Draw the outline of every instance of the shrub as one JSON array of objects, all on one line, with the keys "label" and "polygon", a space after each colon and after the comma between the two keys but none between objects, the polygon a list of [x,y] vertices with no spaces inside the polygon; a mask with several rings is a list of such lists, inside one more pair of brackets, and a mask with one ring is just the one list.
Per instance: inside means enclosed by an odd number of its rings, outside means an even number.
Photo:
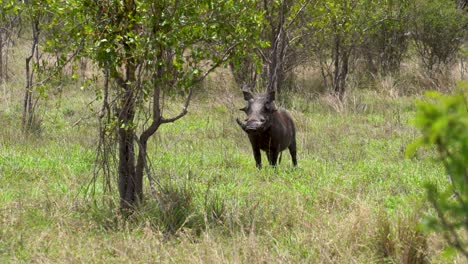
[{"label": "shrub", "polygon": [[458,250],[468,258],[468,254],[466,236],[459,236],[459,230],[468,231],[468,117],[468,83],[464,83],[463,91],[454,95],[445,95],[435,92],[428,92],[427,97],[431,100],[418,102],[416,119],[415,120],[416,125],[422,132],[422,137],[407,148],[408,154],[414,154],[417,147],[424,146],[435,146],[438,154],[437,158],[445,167],[450,184],[444,190],[433,184],[428,184],[427,189],[428,199],[435,209],[438,217],[428,218],[426,223],[429,228],[443,232],[446,239],[451,246]]},{"label": "shrub", "polygon": [[446,66],[450,66],[454,61],[461,47],[468,24],[468,18],[462,10],[456,8],[454,1],[442,0],[427,0],[422,1],[417,1],[414,10],[412,25],[412,31],[414,38],[416,51],[419,55],[424,68],[430,71],[437,70],[441,70]]}]

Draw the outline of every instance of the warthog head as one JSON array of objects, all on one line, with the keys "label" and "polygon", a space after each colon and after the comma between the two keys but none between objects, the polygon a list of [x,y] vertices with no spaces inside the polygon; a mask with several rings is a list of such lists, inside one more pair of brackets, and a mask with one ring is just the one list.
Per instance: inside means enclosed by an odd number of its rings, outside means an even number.
[{"label": "warthog head", "polygon": [[266,93],[254,95],[249,91],[243,87],[243,92],[244,98],[247,102],[247,106],[239,110],[246,112],[247,116],[244,122],[243,122],[238,119],[236,119],[237,122],[244,131],[249,134],[256,134],[261,133],[269,129],[271,125],[272,115],[277,109],[274,103],[275,97],[275,92],[271,91]]}]

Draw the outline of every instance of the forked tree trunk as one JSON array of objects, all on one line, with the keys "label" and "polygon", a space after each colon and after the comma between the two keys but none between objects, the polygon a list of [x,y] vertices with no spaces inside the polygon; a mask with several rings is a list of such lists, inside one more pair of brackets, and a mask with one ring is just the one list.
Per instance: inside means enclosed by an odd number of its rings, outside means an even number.
[{"label": "forked tree trunk", "polygon": [[139,200],[143,199],[143,178],[145,169],[147,166],[146,162],[147,154],[147,143],[150,137],[153,136],[160,126],[162,122],[161,112],[160,107],[160,92],[161,87],[157,84],[162,75],[162,69],[158,69],[153,77],[153,81],[155,86],[153,90],[152,122],[148,128],[144,130],[138,139],[138,145],[139,149],[135,172],[136,190],[135,188],[136,195]]},{"label": "forked tree trunk", "polygon": [[[163,77],[162,71],[157,71],[153,77],[154,81],[152,113],[152,121],[149,127],[143,131],[139,138],[135,135],[135,130],[129,127],[129,129],[119,128],[119,189],[121,201],[121,209],[126,210],[130,210],[139,204],[143,199],[143,177],[147,166],[146,162],[147,154],[147,144],[149,139],[158,129],[162,124],[173,122],[181,118],[187,113],[187,109],[191,100],[192,88],[190,88],[185,104],[182,110],[177,116],[170,118],[163,118],[161,114],[160,97],[161,87],[158,85]],[[132,107],[128,107],[132,111],[121,111],[122,117],[126,117],[127,123],[131,124],[130,120],[134,120],[135,111],[134,98],[126,97],[130,99],[125,102],[131,102]],[[138,142],[138,152],[136,154],[134,142]],[[137,157],[136,162],[134,157]]]},{"label": "forked tree trunk", "polygon": [[346,81],[349,69],[348,70],[349,64],[349,59],[350,53],[347,49],[342,47],[340,37],[336,36],[335,40],[335,44],[333,57],[334,67],[332,83],[333,83],[333,91],[336,96],[342,101],[344,98]]}]

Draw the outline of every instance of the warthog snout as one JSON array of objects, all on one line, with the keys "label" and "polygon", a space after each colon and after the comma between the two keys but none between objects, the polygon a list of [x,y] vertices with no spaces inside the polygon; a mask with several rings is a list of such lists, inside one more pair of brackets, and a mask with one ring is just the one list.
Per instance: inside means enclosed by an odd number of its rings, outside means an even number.
[{"label": "warthog snout", "polygon": [[253,119],[247,119],[243,122],[239,121],[238,122],[243,130],[249,134],[254,134],[258,132],[263,132],[266,128],[266,119],[264,118],[259,119],[261,120]]}]

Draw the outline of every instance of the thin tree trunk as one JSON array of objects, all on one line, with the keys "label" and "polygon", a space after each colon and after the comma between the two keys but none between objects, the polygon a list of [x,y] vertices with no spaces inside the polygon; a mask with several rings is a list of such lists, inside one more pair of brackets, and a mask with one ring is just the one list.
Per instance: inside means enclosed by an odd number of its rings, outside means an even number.
[{"label": "thin tree trunk", "polygon": [[38,52],[38,46],[40,30],[39,27],[39,21],[35,20],[32,25],[33,35],[33,41],[30,56],[26,58],[26,83],[25,94],[23,102],[23,108],[22,121],[23,131],[27,131],[31,128],[33,121],[33,93],[32,95],[33,82],[34,70],[31,70],[31,66],[30,64],[32,59],[36,56],[36,60],[39,61]]},{"label": "thin tree trunk", "polygon": [[338,35],[335,40],[334,59],[334,66],[333,87],[333,91],[336,96],[338,96],[341,101],[344,99],[346,81],[349,68],[349,57],[350,53],[348,50],[341,48],[340,38]]},{"label": "thin tree trunk", "polygon": [[162,71],[158,71],[154,76],[154,80],[155,86],[153,90],[153,105],[152,122],[150,126],[142,133],[139,139],[139,150],[136,168],[136,193],[137,199],[142,200],[143,198],[143,180],[144,170],[146,165],[147,149],[147,143],[149,139],[157,130],[161,124],[160,98],[160,87],[156,84],[158,83],[157,79],[161,78]]},{"label": "thin tree trunk", "polygon": [[464,79],[464,75],[466,70],[465,71],[464,58],[462,57],[460,57],[460,72],[461,76],[459,77],[463,80]]},{"label": "thin tree trunk", "polygon": [[330,90],[330,87],[328,83],[328,79],[330,75],[329,70],[329,68],[326,63],[326,59],[323,59],[323,56],[321,51],[320,48],[317,48],[316,53],[317,51],[318,59],[320,66],[321,75],[323,80],[324,86],[326,90]]},{"label": "thin tree trunk", "polygon": [[4,81],[6,78],[4,76],[4,72],[3,67],[4,63],[3,58],[3,49],[4,45],[3,30],[4,29],[0,28],[0,82]]},{"label": "thin tree trunk", "polygon": [[340,62],[340,49],[339,36],[336,36],[335,39],[335,44],[333,56],[334,56],[333,62],[334,62],[333,84],[333,90],[335,94],[337,94],[339,89],[338,88],[338,83],[340,67],[339,68]]},{"label": "thin tree trunk", "polygon": [[135,170],[135,191],[136,201],[141,202],[143,198],[143,178],[146,161],[147,153],[147,140],[140,140],[139,143],[139,149]]},{"label": "thin tree trunk", "polygon": [[338,95],[340,100],[342,101],[344,98],[346,81],[348,72],[349,54],[348,52],[343,52],[342,55],[341,64],[341,68],[338,80]]},{"label": "thin tree trunk", "polygon": [[6,42],[5,40],[6,45],[4,49],[5,54],[4,55],[4,65],[3,69],[4,73],[4,77],[3,77],[5,81],[9,81],[9,75],[8,70],[9,62],[8,49],[7,42],[8,44],[11,40],[11,35],[8,35],[7,38]]},{"label": "thin tree trunk", "polygon": [[32,101],[31,96],[32,98],[31,84],[30,63],[32,56],[29,56],[31,57],[26,58],[26,85],[24,98],[23,102],[23,106],[22,123],[23,131],[27,131],[30,126],[30,119],[31,111],[30,113],[31,108],[30,106]]}]

